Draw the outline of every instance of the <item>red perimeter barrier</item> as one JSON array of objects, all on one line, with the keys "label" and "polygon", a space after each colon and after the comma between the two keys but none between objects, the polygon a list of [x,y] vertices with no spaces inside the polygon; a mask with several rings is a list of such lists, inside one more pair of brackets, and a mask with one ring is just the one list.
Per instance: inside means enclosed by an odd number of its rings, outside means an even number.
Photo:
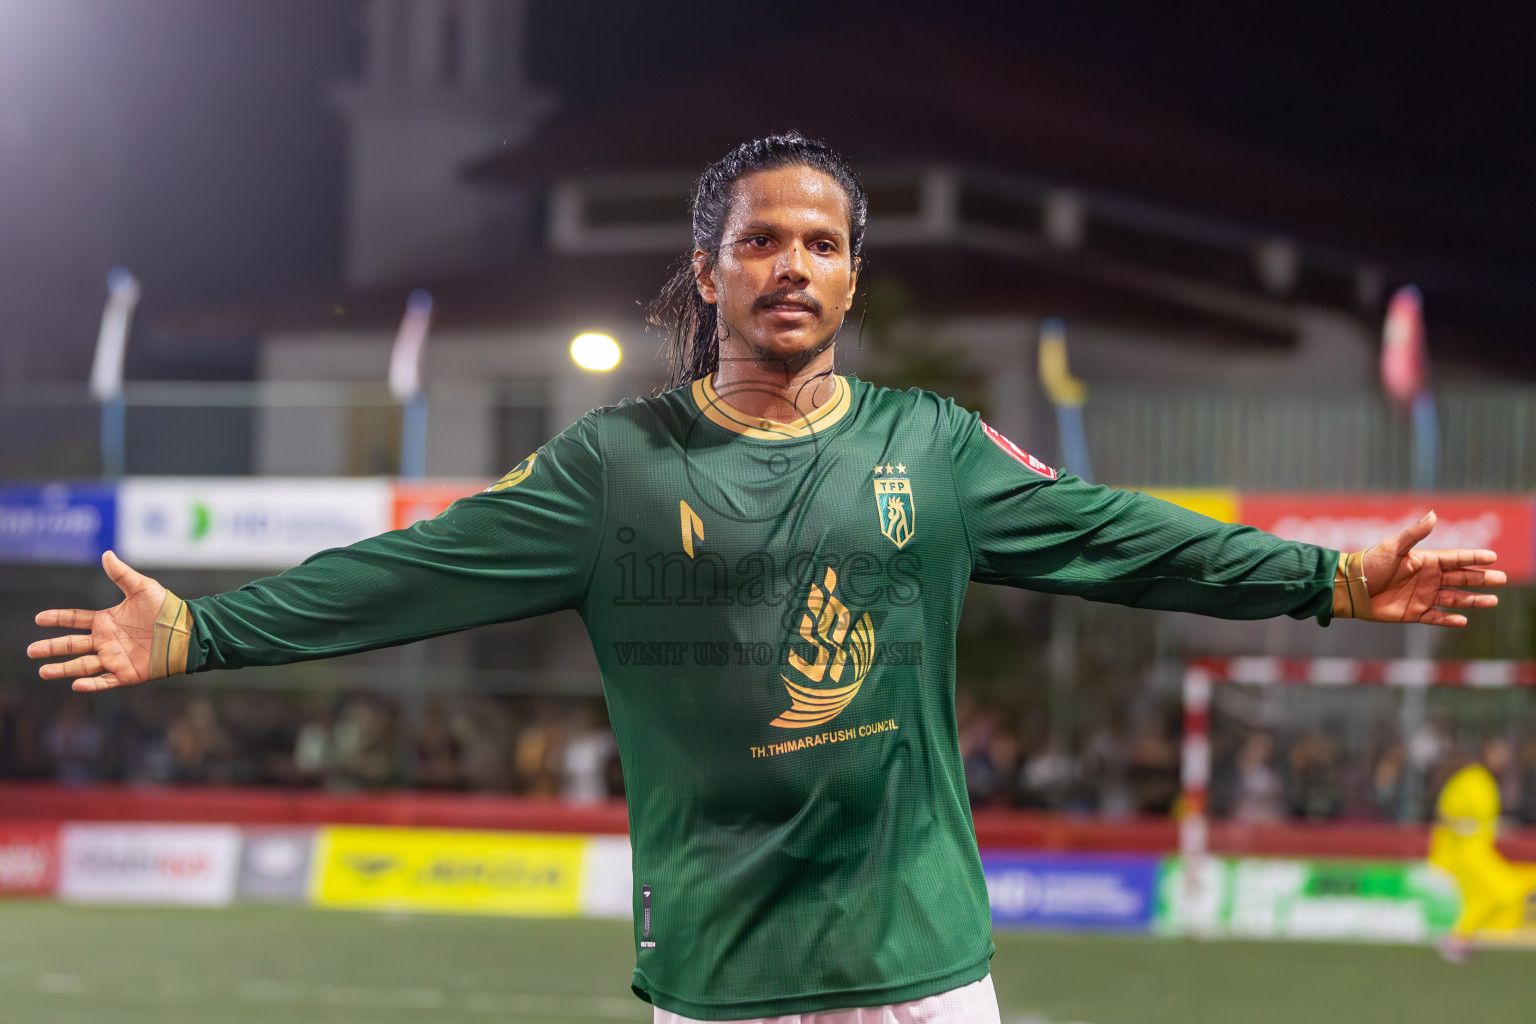
[{"label": "red perimeter barrier", "polygon": [[[145,787],[99,786],[72,788],[44,784],[0,783],[0,822],[133,821],[228,823],[247,825],[359,825],[605,834],[626,834],[628,817],[622,800],[580,806],[553,800],[481,795],[431,793],[337,794],[312,791],[222,787]],[[1245,825],[1215,821],[1211,826],[1211,852],[1222,855],[1419,859],[1427,852],[1428,829],[1383,823]],[[978,842],[982,847],[1068,851],[1175,853],[1179,847],[1177,826],[1171,819],[1143,818],[1120,821],[1052,816],[1043,813],[982,809],[974,814]],[[1536,831],[1526,830],[1504,840],[1500,846],[1511,859],[1536,862]]]},{"label": "red perimeter barrier", "polygon": [[605,834],[627,834],[627,812],[622,800],[579,806],[554,800],[439,793],[335,793],[246,787],[135,787],[108,785],[66,788],[47,784],[0,783],[0,821],[140,821],[258,825],[359,825]]}]

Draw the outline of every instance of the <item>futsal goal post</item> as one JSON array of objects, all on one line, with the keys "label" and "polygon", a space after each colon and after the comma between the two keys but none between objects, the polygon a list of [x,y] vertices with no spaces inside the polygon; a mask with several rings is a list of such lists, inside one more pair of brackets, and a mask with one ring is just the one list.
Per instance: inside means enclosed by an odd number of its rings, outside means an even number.
[{"label": "futsal goal post", "polygon": [[1214,864],[1219,854],[1212,851],[1209,797],[1213,765],[1212,722],[1213,697],[1221,685],[1234,684],[1258,687],[1297,686],[1324,687],[1380,687],[1408,691],[1439,687],[1493,689],[1536,686],[1536,663],[1504,660],[1448,661],[1425,659],[1374,660],[1343,658],[1292,659],[1275,657],[1200,658],[1187,664],[1183,679],[1183,734],[1179,831],[1184,908],[1181,931],[1192,934],[1209,934],[1217,930]]}]

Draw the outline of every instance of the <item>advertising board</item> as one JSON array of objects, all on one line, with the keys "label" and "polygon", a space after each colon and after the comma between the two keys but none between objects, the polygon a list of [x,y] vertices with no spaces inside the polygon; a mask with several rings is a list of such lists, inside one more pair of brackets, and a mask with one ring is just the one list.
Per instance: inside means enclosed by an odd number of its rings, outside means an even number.
[{"label": "advertising board", "polygon": [[1158,883],[1156,926],[1159,932],[1178,934],[1194,922],[1204,934],[1242,938],[1423,943],[1447,932],[1459,914],[1460,898],[1453,878],[1420,861],[1316,861],[1258,858],[1210,858],[1204,897],[1191,906],[1180,858],[1165,861]]},{"label": "advertising board", "polygon": [[490,481],[466,479],[449,480],[395,481],[392,493],[392,529],[407,528],[417,522],[434,518],[459,498],[484,490]]},{"label": "advertising board", "polygon": [[0,562],[55,564],[94,564],[114,542],[117,495],[115,486],[99,483],[50,483],[41,485],[11,485],[0,487]]},{"label": "advertising board", "polygon": [[277,828],[249,828],[244,831],[236,885],[236,898],[243,902],[304,904],[308,897],[316,831],[311,829]]},{"label": "advertising board", "polygon": [[190,825],[67,823],[61,826],[58,893],[65,900],[81,902],[167,903],[214,906],[229,904],[233,898],[240,848],[240,830],[230,825]]},{"label": "advertising board", "polygon": [[1217,488],[1135,488],[1148,494],[1225,523],[1239,521],[1241,504],[1237,491]]},{"label": "advertising board", "polygon": [[1032,927],[1083,930],[1149,931],[1153,920],[1160,859],[1154,856],[982,851],[982,862],[995,927]]},{"label": "advertising board", "polygon": [[287,568],[326,548],[346,545],[391,529],[391,487],[386,479],[226,478],[130,478],[121,484],[119,510],[119,552],[128,562],[147,567]]},{"label": "advertising board", "polygon": [[1346,552],[1359,551],[1397,533],[1435,509],[1438,523],[1426,546],[1436,548],[1491,548],[1499,553],[1499,565],[1515,583],[1536,579],[1536,539],[1533,535],[1533,503],[1527,498],[1454,494],[1275,494],[1243,493],[1240,508],[1241,521],[1288,539],[1303,541]]},{"label": "advertising board", "polygon": [[328,907],[541,917],[572,917],[580,913],[584,854],[590,838],[578,835],[352,827],[322,828],[317,843],[312,902]]},{"label": "advertising board", "polygon": [[587,839],[582,867],[579,912],[582,917],[600,918],[631,919],[634,912],[634,888],[632,874],[632,852],[628,836],[595,835]]},{"label": "advertising board", "polygon": [[58,828],[55,824],[0,823],[0,895],[48,895],[55,890],[58,873]]}]

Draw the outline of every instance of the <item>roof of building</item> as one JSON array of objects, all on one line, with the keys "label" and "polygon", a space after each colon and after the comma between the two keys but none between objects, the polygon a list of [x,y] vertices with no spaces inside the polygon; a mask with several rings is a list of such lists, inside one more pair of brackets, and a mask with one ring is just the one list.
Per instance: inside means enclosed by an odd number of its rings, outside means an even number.
[{"label": "roof of building", "polygon": [[[827,140],[862,167],[923,164],[997,172],[1122,198],[1326,247],[1351,262],[1384,264],[1386,285],[1411,280],[1424,286],[1437,339],[1438,353],[1509,365],[1508,339],[1536,321],[1536,309],[1500,278],[1499,261],[1478,250],[1476,227],[1416,205],[1385,182],[1361,180],[1336,168],[1311,167],[1246,148],[1104,80],[1016,57],[1001,42],[895,25],[870,29],[853,54],[806,49],[716,54],[715,66],[603,106],[566,112],[522,150],[496,152],[466,168],[466,175],[490,187],[595,175],[692,174],[747,137],[792,129]],[[1157,273],[1158,253],[1138,266],[1090,252],[1013,255],[948,244],[884,248],[871,244],[870,278],[899,284],[917,312],[1037,312],[1213,336],[1232,344],[1271,344],[1289,337],[1287,303],[1258,289],[1185,275],[1176,288]],[[177,333],[248,337],[283,329],[380,329],[397,324],[409,287],[427,287],[437,300],[437,322],[444,327],[544,323],[636,325],[667,273],[670,256],[528,254],[454,278],[353,292],[336,283],[252,308],[172,312],[158,326]]]}]

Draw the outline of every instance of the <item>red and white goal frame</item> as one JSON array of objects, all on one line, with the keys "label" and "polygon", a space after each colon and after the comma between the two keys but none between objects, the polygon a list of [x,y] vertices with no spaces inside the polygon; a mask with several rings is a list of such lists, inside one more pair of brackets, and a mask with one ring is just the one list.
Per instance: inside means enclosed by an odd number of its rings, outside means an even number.
[{"label": "red and white goal frame", "polygon": [[1179,836],[1186,891],[1191,906],[1198,906],[1208,877],[1209,827],[1207,800],[1211,769],[1210,710],[1214,686],[1224,683],[1259,685],[1377,686],[1416,690],[1429,687],[1500,688],[1536,686],[1536,662],[1493,660],[1469,661],[1443,661],[1427,659],[1370,660],[1345,658],[1290,659],[1275,657],[1200,658],[1187,664],[1183,680],[1184,735],[1183,739]]}]

